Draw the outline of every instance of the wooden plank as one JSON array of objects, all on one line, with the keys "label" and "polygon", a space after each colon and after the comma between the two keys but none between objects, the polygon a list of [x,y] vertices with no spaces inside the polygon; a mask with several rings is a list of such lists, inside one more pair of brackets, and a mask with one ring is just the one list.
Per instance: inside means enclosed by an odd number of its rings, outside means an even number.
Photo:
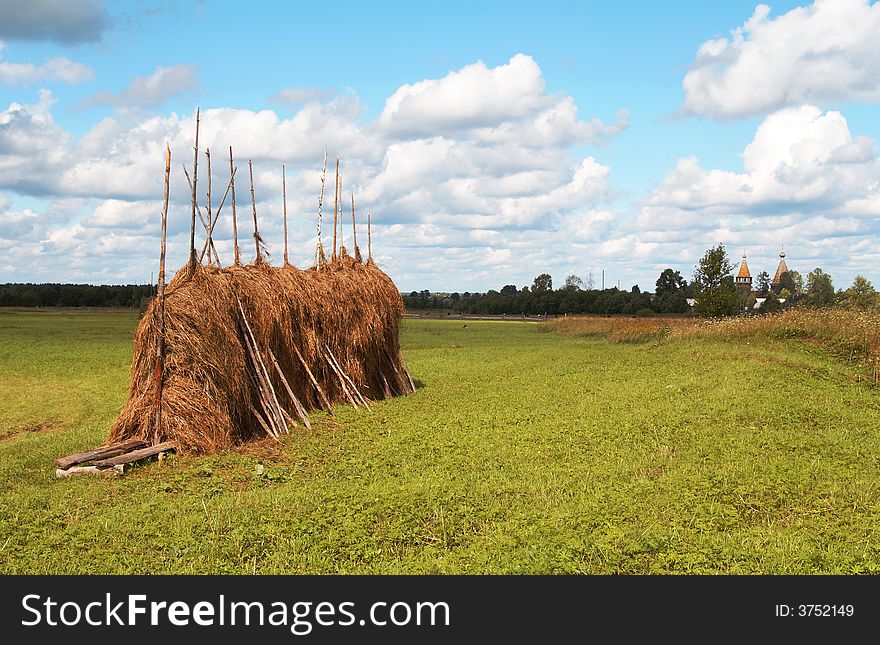
[{"label": "wooden plank", "polygon": [[98,468],[95,466],[73,466],[67,469],[60,468],[56,469],[56,478],[67,478],[81,474],[106,475],[122,475],[124,472],[124,465],[120,465],[110,468]]},{"label": "wooden plank", "polygon": [[164,442],[159,444],[130,452],[114,457],[95,462],[93,465],[99,468],[105,468],[134,462],[169,451],[177,449],[173,442]]},{"label": "wooden plank", "polygon": [[148,446],[148,442],[138,439],[134,439],[107,445],[89,451],[55,459],[54,462],[59,468],[66,469],[75,465],[98,459],[102,459],[110,457]]}]

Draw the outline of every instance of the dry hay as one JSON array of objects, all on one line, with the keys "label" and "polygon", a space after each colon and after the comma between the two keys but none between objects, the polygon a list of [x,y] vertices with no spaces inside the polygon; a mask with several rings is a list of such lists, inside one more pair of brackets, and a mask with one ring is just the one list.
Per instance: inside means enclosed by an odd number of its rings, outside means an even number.
[{"label": "dry hay", "polygon": [[[112,429],[108,442],[140,437],[152,444],[173,440],[181,451],[212,452],[250,439],[265,437],[271,428],[254,361],[249,357],[245,321],[250,324],[260,358],[265,362],[278,403],[290,417],[296,417],[294,403],[269,358],[273,353],[294,395],[306,410],[326,407],[298,357],[297,349],[331,404],[349,400],[338,373],[333,370],[327,348],[363,396],[370,401],[413,391],[398,344],[398,325],[404,306],[393,281],[369,259],[364,265],[345,252],[319,269],[302,270],[292,266],[274,267],[264,262],[221,269],[197,264],[191,278],[187,266],[177,273],[165,291],[165,349],[161,396],[161,427],[156,427],[156,351],[160,336],[157,302],[151,304],[136,332],[129,399]],[[245,313],[245,320],[239,312],[239,301]]]}]

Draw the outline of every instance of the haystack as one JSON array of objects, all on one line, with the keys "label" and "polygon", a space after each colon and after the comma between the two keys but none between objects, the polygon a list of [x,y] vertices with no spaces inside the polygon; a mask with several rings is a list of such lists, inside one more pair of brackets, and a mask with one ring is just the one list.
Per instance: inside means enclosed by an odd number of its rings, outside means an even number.
[{"label": "haystack", "polygon": [[[158,309],[154,301],[136,331],[129,398],[111,432],[110,442],[139,438],[154,443],[174,440],[182,451],[211,452],[250,439],[271,434],[270,427],[294,422],[299,405],[307,411],[353,400],[360,405],[359,393],[369,401],[412,391],[398,343],[398,323],[404,307],[395,283],[371,261],[363,265],[344,253],[320,269],[301,270],[292,266],[274,267],[265,263],[221,269],[198,265],[191,278],[186,266],[169,283],[165,296],[165,351],[159,428],[153,413],[156,397],[154,359],[159,338]],[[275,411],[275,396],[283,419],[271,419]],[[271,388],[261,383],[267,374]]]},{"label": "haystack", "polygon": [[[320,232],[326,153],[319,200],[316,266],[302,271],[287,262],[286,186],[284,217],[284,265],[276,268],[265,261],[251,184],[256,260],[251,265],[239,266],[233,163],[231,147],[229,188],[232,192],[235,264],[222,269],[210,236],[221,210],[211,213],[209,156],[207,220],[196,202],[198,115],[192,185],[193,207],[190,261],[164,286],[164,259],[170,149],[166,157],[166,187],[158,293],[136,329],[129,398],[112,429],[107,442],[141,439],[153,445],[172,441],[180,451],[201,453],[216,451],[253,438],[278,435],[301,423],[310,427],[308,411],[345,403],[368,409],[371,401],[414,392],[414,386],[400,351],[397,332],[404,305],[397,287],[370,257],[362,263],[355,236],[354,257],[335,247],[339,196],[339,173],[334,209],[334,246],[331,260],[325,259]],[[205,228],[207,265],[196,260],[194,233],[197,212]],[[352,226],[356,230],[352,200]]]}]

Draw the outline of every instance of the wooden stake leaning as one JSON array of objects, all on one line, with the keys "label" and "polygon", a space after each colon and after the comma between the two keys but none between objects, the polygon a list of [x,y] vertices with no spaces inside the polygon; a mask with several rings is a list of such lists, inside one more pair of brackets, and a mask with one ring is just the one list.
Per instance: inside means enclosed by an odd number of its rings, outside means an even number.
[{"label": "wooden stake leaning", "polygon": [[317,381],[297,346],[293,344],[293,348],[305,371],[316,390],[322,403],[331,415],[333,415],[332,407],[328,398],[320,386]]},{"label": "wooden stake leaning", "polygon": [[161,433],[161,404],[164,364],[165,340],[164,317],[164,293],[167,217],[169,197],[171,154],[170,147],[166,142],[166,159],[164,197],[161,221],[161,241],[160,260],[157,290],[157,305],[159,333],[156,348],[155,366],[154,370],[155,386],[154,404],[155,412],[153,435],[155,441]]},{"label": "wooden stake leaning", "polygon": [[329,347],[325,343],[325,348],[330,358],[335,365],[338,371],[347,381],[350,386],[361,402],[368,411],[372,411],[365,397],[361,393],[353,381],[342,369]]},{"label": "wooden stake leaning", "polygon": [[358,405],[349,390],[344,376],[340,369],[335,364],[329,353],[325,354],[327,361],[331,368],[338,378],[343,391],[348,399],[355,409],[358,409]]},{"label": "wooden stake leaning", "polygon": [[196,263],[195,242],[195,219],[197,207],[197,195],[196,191],[197,183],[198,142],[199,134],[200,108],[197,108],[196,119],[196,126],[194,150],[194,166],[193,181],[191,182],[192,200],[191,231],[190,247],[189,274],[191,278],[195,270]]},{"label": "wooden stake leaning", "polygon": [[278,362],[270,348],[268,351],[269,357],[273,364],[290,398],[293,403],[298,415],[307,429],[311,429],[311,425],[308,419],[307,412],[293,392],[278,363]]},{"label": "wooden stake leaning", "polygon": [[[209,226],[204,217],[199,206],[196,204],[196,212],[206,232],[209,230]],[[182,165],[189,186],[192,187],[193,183],[186,168],[185,164]],[[218,264],[220,264],[219,257],[217,253],[216,248],[211,241],[211,251],[213,251],[216,260]]]},{"label": "wooden stake leaning", "polygon": [[249,405],[250,411],[255,417],[263,428],[268,436],[278,439],[277,435],[273,433],[266,421],[260,413],[252,406],[254,405]]},{"label": "wooden stake leaning", "polygon": [[208,239],[203,246],[200,256],[200,261],[203,259],[208,247],[209,242],[214,251],[219,267],[219,258],[216,252],[216,247],[213,242],[212,236],[215,225],[218,221],[233,181],[236,169],[232,169],[232,177],[231,177],[223,197],[216,213],[214,213],[213,220],[210,225],[208,231]]},{"label": "wooden stake leaning", "polygon": [[408,380],[410,388],[413,393],[417,390],[412,379],[406,362],[401,351],[400,356],[401,363],[405,374]]},{"label": "wooden stake leaning", "polygon": [[269,400],[267,390],[265,386],[260,383],[264,382],[256,377],[260,375],[259,363],[258,365],[251,343],[245,332],[245,343],[248,353],[249,363],[254,371],[248,373],[251,384],[258,396],[263,411],[265,415],[266,422],[271,429],[267,434],[277,440],[283,428],[278,426],[277,414]]},{"label": "wooden stake leaning", "polygon": [[238,307],[250,341],[259,368],[258,373],[272,398],[270,402],[270,407],[275,414],[282,428],[287,432],[287,427],[284,421],[283,414],[274,389],[270,381],[269,373],[261,356],[255,338],[245,314],[241,301],[237,300]]},{"label": "wooden stake leaning", "polygon": [[[411,393],[415,391],[414,384],[413,386],[410,378],[409,383],[405,380],[404,380],[403,376],[398,369],[395,362],[386,347],[384,351],[398,379],[398,381],[401,387],[401,392],[406,393]],[[410,392],[407,392],[408,387],[412,388]]]},{"label": "wooden stake leaning", "polygon": [[238,267],[240,263],[237,231],[237,224],[234,179],[235,169],[233,166],[233,150],[231,145],[229,149],[230,175],[230,182],[232,194],[232,212],[233,230],[234,252],[234,265]]}]

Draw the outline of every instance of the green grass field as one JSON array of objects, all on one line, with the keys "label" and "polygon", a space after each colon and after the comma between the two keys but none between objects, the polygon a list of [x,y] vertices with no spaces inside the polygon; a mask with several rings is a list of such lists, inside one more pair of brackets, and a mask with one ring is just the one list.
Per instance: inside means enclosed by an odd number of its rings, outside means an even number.
[{"label": "green grass field", "polygon": [[127,313],[58,313],[0,311],[0,568],[8,573],[880,573],[880,394],[814,346],[794,341],[682,339],[634,344],[550,334],[534,324],[413,320],[404,322],[401,341],[419,392],[408,397],[376,403],[372,415],[339,405],[335,418],[315,413],[313,430],[207,457],[180,456],[134,469],[123,477],[55,479],[52,458],[90,448],[102,442],[126,398],[135,318]]}]

